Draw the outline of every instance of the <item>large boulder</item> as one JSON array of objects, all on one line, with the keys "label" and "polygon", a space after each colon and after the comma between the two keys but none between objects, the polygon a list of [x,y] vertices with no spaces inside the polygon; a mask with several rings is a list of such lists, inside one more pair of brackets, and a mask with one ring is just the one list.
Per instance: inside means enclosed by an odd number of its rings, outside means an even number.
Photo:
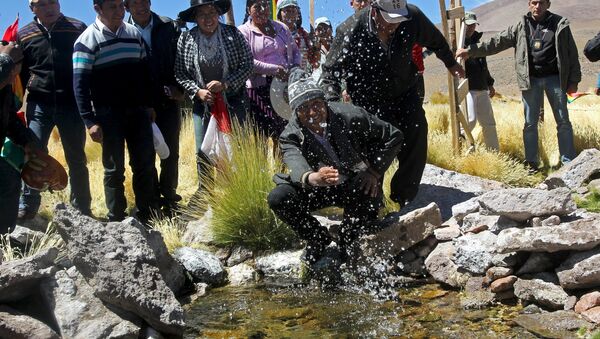
[{"label": "large boulder", "polygon": [[256,283],[256,277],[257,273],[255,269],[251,266],[245,263],[242,263],[235,266],[227,268],[229,284],[232,286],[244,286],[251,285]]},{"label": "large boulder", "polygon": [[455,264],[453,260],[456,250],[452,242],[439,243],[436,248],[431,252],[425,261],[425,266],[430,275],[437,281],[453,287],[464,287],[470,276],[470,275],[464,272],[460,271],[458,265]]},{"label": "large boulder", "polygon": [[595,292],[588,293],[582,296],[579,301],[575,304],[574,311],[577,313],[581,313],[593,308],[596,307],[600,306],[600,292],[598,291],[593,291]]},{"label": "large boulder", "polygon": [[369,262],[368,258],[381,258],[385,259],[392,258],[396,256],[407,249],[431,236],[436,228],[440,227],[442,222],[439,208],[433,203],[424,208],[410,212],[404,215],[400,215],[395,213],[388,216],[382,221],[384,228],[380,231],[374,234],[363,236],[352,245],[353,253],[353,258],[359,263]]},{"label": "large boulder", "polygon": [[55,222],[58,231],[65,243],[70,258],[77,269],[94,289],[96,296],[106,303],[138,315],[154,328],[166,334],[182,335],[184,327],[184,313],[172,290],[167,286],[159,269],[159,260],[147,241],[148,233],[143,225],[131,218],[119,223],[109,223],[105,225],[93,219],[84,216],[74,209],[60,206],[55,211]]},{"label": "large boulder", "polygon": [[522,279],[518,279],[514,284],[514,292],[517,297],[522,300],[540,305],[553,310],[562,310],[569,300],[569,295],[559,286],[549,282],[539,279],[532,279],[528,280]]},{"label": "large boulder", "polygon": [[52,276],[57,269],[53,264],[58,254],[58,249],[52,248],[40,253],[34,256],[18,260],[5,262],[0,267],[0,303],[6,303],[18,301],[32,293],[32,291],[36,289],[43,278]]},{"label": "large boulder", "polygon": [[571,196],[570,190],[566,188],[560,188],[550,191],[528,188],[513,188],[515,189],[497,190],[486,193],[479,197],[479,202],[481,206],[481,211],[483,214],[504,216],[513,220],[522,222],[534,217],[539,217],[555,215],[561,216],[566,215],[576,210],[576,206]]},{"label": "large boulder", "polygon": [[560,265],[556,270],[561,286],[566,289],[579,289],[583,288],[596,287],[600,286],[600,247],[593,250],[584,252],[575,252]]},{"label": "large boulder", "polygon": [[41,239],[45,234],[45,233],[20,226],[15,226],[15,227],[9,236],[10,240],[26,246],[30,245],[33,241]]},{"label": "large boulder", "polygon": [[486,273],[487,269],[494,265],[496,235],[489,231],[485,231],[477,234],[468,234],[454,240],[454,244],[456,251],[454,258],[454,262],[460,267],[468,271],[478,275],[482,275]]},{"label": "large boulder", "polygon": [[600,220],[594,219],[583,219],[555,226],[544,226],[532,228],[516,229],[508,229],[499,233],[497,241],[498,251],[505,253],[517,251],[540,252],[554,252],[568,250],[585,251],[600,245]]},{"label": "large boulder", "polygon": [[502,216],[490,215],[482,215],[479,213],[472,213],[464,217],[462,222],[461,229],[463,233],[471,232],[476,233],[480,232],[483,230],[488,230],[497,234],[502,230],[512,228],[519,227],[520,223],[508,218]]},{"label": "large boulder", "polygon": [[594,325],[588,322],[578,315],[573,312],[559,310],[559,311],[547,313],[525,314],[517,316],[514,320],[517,324],[523,327],[529,331],[543,338],[577,338],[577,331],[582,328],[592,329]]},{"label": "large boulder", "polygon": [[27,338],[60,339],[60,336],[55,331],[42,322],[19,312],[6,306],[0,306],[0,338],[14,339]]},{"label": "large boulder", "polygon": [[180,262],[191,275],[195,282],[203,282],[215,286],[222,285],[226,279],[226,272],[220,260],[212,253],[205,251],[186,247],[176,249],[174,254],[175,258]]},{"label": "large boulder", "polygon": [[134,339],[138,338],[140,330],[140,321],[136,324],[122,318],[108,309],[99,299],[95,297],[93,288],[88,285],[81,274],[73,267],[67,271],[58,271],[54,277],[43,280],[41,287],[42,296],[49,307],[62,337],[69,338],[93,339],[114,338],[124,339],[129,338]]},{"label": "large boulder", "polygon": [[294,251],[296,252],[285,251],[259,257],[256,260],[256,268],[262,276],[264,282],[269,285],[284,286],[299,284],[303,282],[303,264],[301,260],[302,251]]},{"label": "large boulder", "polygon": [[583,151],[574,159],[570,162],[566,164],[557,171],[548,176],[545,182],[552,182],[555,178],[559,178],[564,182],[566,186],[573,190],[585,185],[589,182],[594,179],[600,178],[600,151],[596,149],[588,149]]},{"label": "large boulder", "polygon": [[183,266],[178,263],[169,253],[161,233],[159,231],[151,230],[147,230],[147,234],[146,238],[148,242],[148,246],[153,250],[157,259],[157,265],[160,272],[167,285],[172,290],[175,295],[179,294],[186,282],[185,274]]}]

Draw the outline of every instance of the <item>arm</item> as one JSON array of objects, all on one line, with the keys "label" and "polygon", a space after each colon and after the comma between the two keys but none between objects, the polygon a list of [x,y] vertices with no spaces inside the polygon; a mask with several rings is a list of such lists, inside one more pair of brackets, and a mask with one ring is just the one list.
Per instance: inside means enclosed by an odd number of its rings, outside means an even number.
[{"label": "arm", "polygon": [[567,60],[569,69],[569,73],[567,85],[572,86],[576,85],[580,83],[582,78],[581,68],[579,60],[578,49],[569,26],[567,26],[564,30],[563,34],[567,34],[568,51],[569,55]]},{"label": "arm", "polygon": [[196,95],[201,88],[198,85],[196,81],[196,74],[186,67],[186,60],[191,61],[194,56],[188,56],[187,50],[186,41],[190,33],[188,32],[180,35],[177,45],[177,50],[175,62],[175,77],[180,86],[183,87],[187,95],[193,100]]},{"label": "arm", "polygon": [[468,47],[469,57],[482,57],[491,55],[496,54],[510,48],[515,48],[517,40],[517,36],[518,26],[521,24],[516,24],[501,32],[487,41],[478,43],[479,44],[473,44]]},{"label": "arm", "polygon": [[77,41],[74,47],[73,62],[73,85],[75,97],[80,114],[85,124],[88,129],[98,123],[92,108],[91,85],[91,80],[93,65],[95,61],[95,53],[87,47],[81,42]]},{"label": "arm", "polygon": [[451,68],[457,64],[453,54],[444,36],[435,26],[418,8],[413,15],[417,26],[417,42],[422,46],[432,51],[436,54],[437,58],[441,60],[447,68]]},{"label": "arm", "polygon": [[243,35],[235,28],[232,28],[235,30],[234,35],[234,43],[233,45],[234,51],[229,51],[226,53],[235,53],[236,58],[232,59],[240,61],[234,65],[229,65],[230,70],[225,81],[228,87],[235,91],[237,91],[245,86],[246,81],[251,75],[253,68],[253,61],[254,61],[250,47]]},{"label": "arm", "polygon": [[296,184],[302,185],[306,185],[308,177],[308,175],[314,171],[302,153],[300,136],[296,133],[290,132],[288,123],[288,126],[281,135],[279,140],[284,162],[290,170],[291,181]]}]

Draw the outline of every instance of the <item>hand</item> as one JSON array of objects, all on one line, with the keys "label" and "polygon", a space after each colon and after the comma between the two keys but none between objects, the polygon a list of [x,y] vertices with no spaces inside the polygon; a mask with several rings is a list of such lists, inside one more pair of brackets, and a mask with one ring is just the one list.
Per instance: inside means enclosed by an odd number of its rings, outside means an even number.
[{"label": "hand", "polygon": [[196,95],[200,100],[209,104],[212,104],[214,100],[213,93],[212,95],[211,91],[204,89],[200,89],[197,93]]},{"label": "hand", "polygon": [[578,90],[578,84],[574,83],[576,84],[572,84],[568,85],[567,89],[567,93],[576,93]]},{"label": "hand", "polygon": [[94,125],[88,129],[88,132],[91,138],[94,142],[99,143],[101,144],[103,141],[103,134],[101,126],[97,124],[95,125]]},{"label": "hand", "polygon": [[359,173],[354,179],[354,183],[358,185],[359,189],[363,191],[364,194],[369,196],[373,198],[377,197],[379,193],[379,181],[376,176],[371,173],[371,172],[367,170]]},{"label": "hand", "polygon": [[460,59],[467,60],[469,57],[469,51],[466,49],[461,48],[456,51],[456,56],[455,54],[456,59]]},{"label": "hand", "polygon": [[155,108],[147,108],[148,112],[150,115],[151,120],[153,123],[156,122],[156,117],[157,115],[155,110],[153,109]]},{"label": "hand", "polygon": [[39,148],[33,143],[30,142],[24,147],[25,155],[27,159],[28,166],[32,168],[33,170],[38,171],[38,172],[43,170],[44,168],[48,166],[48,164],[39,158],[37,155],[38,152],[41,152]]},{"label": "hand", "polygon": [[448,69],[448,70],[452,75],[457,76],[464,79],[465,77],[465,71],[461,64],[456,64]]},{"label": "hand", "polygon": [[184,94],[182,90],[180,90],[180,88],[176,86],[168,86],[170,94],[169,97],[169,99],[180,102],[184,101]]},{"label": "hand", "polygon": [[351,102],[351,98],[347,91],[348,90],[344,90],[342,93],[342,97],[344,102]]},{"label": "hand", "polygon": [[321,167],[318,172],[314,172],[309,175],[308,180],[309,185],[319,187],[324,187],[337,185],[339,182],[339,175],[338,170],[332,167]]},{"label": "hand", "polygon": [[279,66],[279,67],[276,74],[275,75],[277,78],[285,82],[287,82],[288,81],[289,73],[287,69],[281,66]]},{"label": "hand", "polygon": [[14,63],[18,63],[22,61],[24,57],[23,52],[21,47],[19,46],[14,42],[3,42],[0,46],[0,53],[3,53],[8,55],[12,59]]},{"label": "hand", "polygon": [[594,93],[598,96],[600,96],[600,88],[595,88]]},{"label": "hand", "polygon": [[212,81],[207,84],[207,88],[210,92],[215,93],[220,93],[224,91],[225,90],[225,86],[219,81],[218,81],[214,80],[216,81]]},{"label": "hand", "polygon": [[493,86],[489,86],[489,97],[492,98],[496,95],[496,91],[494,87]]}]

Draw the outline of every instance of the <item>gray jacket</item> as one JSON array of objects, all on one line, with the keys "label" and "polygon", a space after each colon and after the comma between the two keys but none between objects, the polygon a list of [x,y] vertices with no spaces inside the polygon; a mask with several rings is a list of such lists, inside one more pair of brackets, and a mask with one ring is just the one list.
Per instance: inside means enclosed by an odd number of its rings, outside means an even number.
[{"label": "gray jacket", "polygon": [[308,129],[300,125],[297,117],[292,118],[281,135],[279,140],[285,163],[290,170],[290,174],[276,174],[274,180],[276,184],[289,183],[297,185],[303,185],[305,177],[308,173],[316,171],[323,166],[332,166],[339,170],[340,174],[350,177],[364,169],[364,165],[368,166],[380,175],[384,174],[400,150],[403,139],[403,133],[396,128],[362,109],[353,105],[344,103],[330,102],[327,132],[327,136],[339,159],[339,163],[331,158],[323,146]]},{"label": "gray jacket", "polygon": [[[517,82],[521,90],[527,90],[531,88],[530,82],[528,41],[529,29],[526,22],[527,17],[523,16],[519,22],[494,36],[487,41],[476,44],[470,45],[468,49],[470,57],[482,57],[498,53],[509,48],[515,48],[515,66],[517,74]],[[568,19],[560,17],[555,36],[557,52],[557,57],[561,87],[564,92],[567,88],[570,84],[578,84],[581,80],[581,71],[577,47],[570,29]]]}]

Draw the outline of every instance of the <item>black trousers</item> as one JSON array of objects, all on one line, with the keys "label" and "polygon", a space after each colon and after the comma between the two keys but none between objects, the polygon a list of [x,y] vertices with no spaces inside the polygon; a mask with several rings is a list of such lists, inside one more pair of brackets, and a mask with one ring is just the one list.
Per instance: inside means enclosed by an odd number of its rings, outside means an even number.
[{"label": "black trousers", "polygon": [[182,116],[180,112],[180,106],[176,101],[168,100],[163,103],[156,111],[156,124],[159,128],[169,149],[170,153],[169,157],[161,160],[160,164],[161,168],[158,184],[158,190],[167,203],[171,203],[176,202],[178,182],[179,154],[179,144],[182,122]]},{"label": "black trousers", "polygon": [[321,226],[317,219],[309,213],[327,207],[336,206],[344,208],[344,214],[340,232],[341,246],[348,244],[359,236],[361,231],[367,229],[372,221],[376,220],[382,203],[381,193],[377,198],[372,198],[366,195],[361,191],[352,187],[351,183],[346,183],[341,185],[329,187],[316,187],[304,188],[288,184],[279,184],[269,193],[268,202],[270,207],[280,219],[292,227],[301,239],[313,244],[326,245],[332,240],[326,228]]},{"label": "black trousers", "polygon": [[151,217],[153,212],[158,210],[157,174],[154,162],[155,156],[150,114],[145,110],[140,108],[114,107],[97,107],[96,110],[103,133],[102,158],[104,169],[104,185],[106,204],[109,211],[108,215],[109,221],[120,221],[125,218],[127,205],[124,186],[125,176],[125,144],[126,142],[130,160],[129,164],[133,173],[132,181],[138,213],[137,218],[146,223]]}]

